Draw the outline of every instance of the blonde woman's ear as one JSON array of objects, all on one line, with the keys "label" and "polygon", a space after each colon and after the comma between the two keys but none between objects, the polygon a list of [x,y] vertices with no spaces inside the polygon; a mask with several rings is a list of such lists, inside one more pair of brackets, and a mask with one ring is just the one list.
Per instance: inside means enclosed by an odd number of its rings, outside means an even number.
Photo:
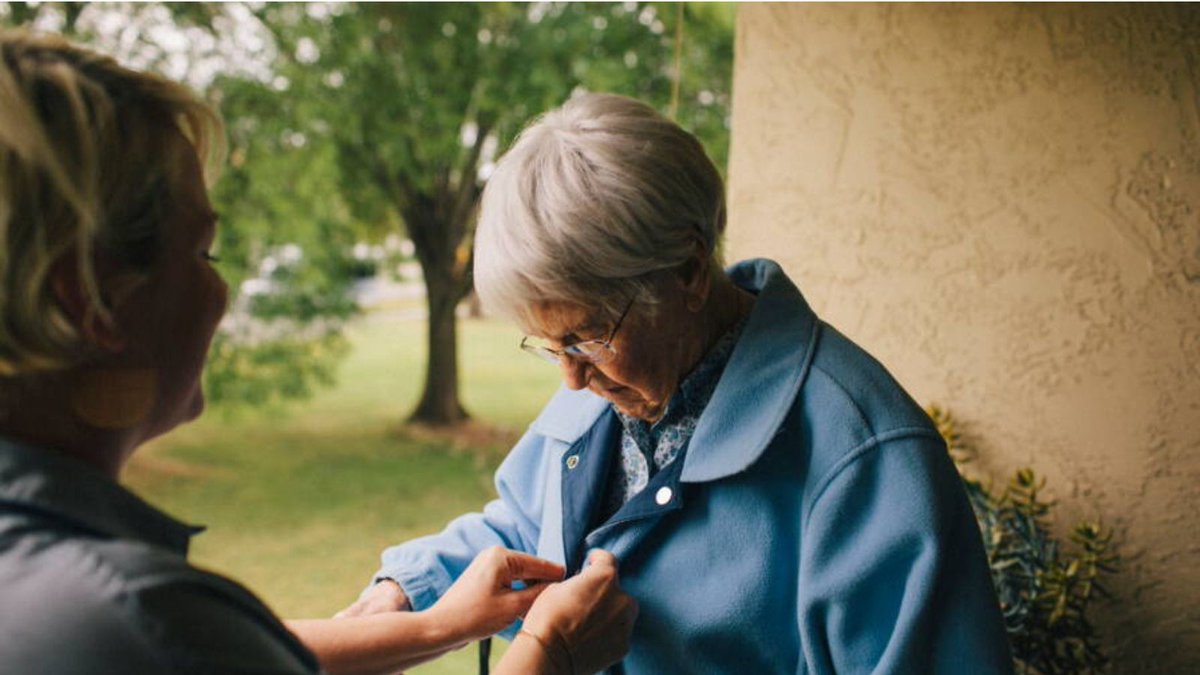
[{"label": "blonde woman's ear", "polygon": [[[110,353],[121,352],[126,346],[126,342],[111,310],[115,303],[111,302],[112,294],[105,291],[103,282],[98,282],[97,297],[87,288],[73,252],[69,252],[53,265],[50,272],[50,286],[60,309],[85,343]],[[103,275],[98,268],[95,277],[113,279],[120,276]],[[118,293],[122,298],[128,295],[128,290]],[[97,267],[104,267],[104,263],[98,263]]]}]

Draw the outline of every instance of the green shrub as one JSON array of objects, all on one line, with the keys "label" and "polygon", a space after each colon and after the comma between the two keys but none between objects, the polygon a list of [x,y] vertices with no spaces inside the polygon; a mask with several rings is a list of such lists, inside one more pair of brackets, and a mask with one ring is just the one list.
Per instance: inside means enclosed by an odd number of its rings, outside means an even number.
[{"label": "green shrub", "polygon": [[981,529],[989,563],[1013,651],[1017,672],[1046,675],[1098,672],[1109,662],[1098,641],[1087,611],[1094,596],[1109,596],[1101,581],[1118,570],[1120,559],[1112,550],[1112,531],[1095,522],[1081,522],[1073,528],[1068,545],[1063,545],[1049,531],[1050,512],[1055,503],[1040,496],[1046,482],[1030,468],[1021,468],[999,492],[966,473],[964,468],[975,456],[974,450],[959,434],[955,419],[946,411],[932,405],[927,411],[935,423],[961,473],[967,493]]}]

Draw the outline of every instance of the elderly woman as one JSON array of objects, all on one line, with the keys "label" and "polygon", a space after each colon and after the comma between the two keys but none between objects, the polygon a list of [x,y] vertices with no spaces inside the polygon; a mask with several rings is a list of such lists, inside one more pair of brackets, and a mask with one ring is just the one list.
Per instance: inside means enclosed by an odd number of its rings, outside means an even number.
[{"label": "elderly woman", "polygon": [[600,551],[582,576],[560,584],[537,583],[562,578],[561,565],[496,547],[479,556],[428,612],[282,624],[255,596],[230,580],[188,566],[187,543],[198,531],[152,508],[117,483],[121,470],[136,447],[201,413],[200,371],[211,339],[226,305],[226,286],[211,264],[216,218],[207,198],[202,168],[220,128],[216,115],[180,85],[120,67],[114,61],[55,39],[0,33],[0,377],[0,673],[248,673],[393,672],[494,632],[524,615],[526,629],[498,667],[505,673],[564,673],[604,667],[621,656],[636,607],[617,587],[613,558]]},{"label": "elderly woman", "polygon": [[696,139],[642,103],[613,95],[584,95],[547,114],[526,130],[499,164],[485,189],[476,243],[475,282],[485,305],[525,327],[520,349],[559,368],[564,384],[497,471],[498,500],[451,523],[444,532],[386,550],[376,579],[349,613],[432,606],[480,549],[500,543],[561,562],[573,573],[591,547],[606,547],[620,559],[623,585],[640,603],[641,613],[624,666],[627,673],[1003,673],[1012,670],[1006,637],[975,521],[943,442],[920,408],[874,359],[816,316],[778,264],[751,259],[722,271],[718,250],[725,222],[722,180]]}]

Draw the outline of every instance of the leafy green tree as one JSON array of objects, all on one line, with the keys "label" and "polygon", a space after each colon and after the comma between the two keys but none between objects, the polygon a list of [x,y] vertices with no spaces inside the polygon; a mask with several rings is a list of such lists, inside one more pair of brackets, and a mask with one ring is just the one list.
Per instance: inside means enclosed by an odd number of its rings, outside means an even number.
[{"label": "leafy green tree", "polygon": [[354,215],[363,221],[404,228],[414,245],[427,290],[429,356],[422,397],[411,417],[417,421],[446,425],[467,417],[458,396],[455,307],[471,289],[471,250],[475,213],[489,163],[531,117],[561,103],[577,88],[625,93],[666,108],[672,102],[677,21],[686,20],[703,46],[690,46],[680,53],[691,94],[679,97],[679,118],[707,141],[722,166],[726,155],[732,30],[731,9],[666,9],[635,3],[607,4],[407,4],[267,5],[258,14],[275,36],[281,58],[276,71],[288,80],[288,95],[310,102],[296,116],[295,128],[333,144],[340,169],[336,186]]}]

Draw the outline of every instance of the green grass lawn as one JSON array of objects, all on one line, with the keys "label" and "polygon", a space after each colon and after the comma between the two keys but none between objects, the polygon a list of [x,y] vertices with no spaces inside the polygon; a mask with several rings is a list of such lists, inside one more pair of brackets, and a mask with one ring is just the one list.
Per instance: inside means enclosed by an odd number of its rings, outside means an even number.
[{"label": "green grass lawn", "polygon": [[[518,436],[558,385],[558,371],[518,352],[519,333],[512,325],[493,321],[466,321],[459,323],[463,403],[476,419],[500,430],[471,432],[453,439],[402,429],[402,421],[415,404],[423,376],[425,323],[418,321],[387,320],[368,316],[348,330],[353,350],[342,366],[336,386],[282,412],[244,411],[232,416],[217,410],[141,450],[132,460],[124,481],[150,502],[186,521],[208,525],[209,531],[193,540],[192,562],[243,582],[283,617],[326,617],[353,601],[378,565],[378,555],[385,546],[439,530],[449,518],[478,508],[495,495],[490,476],[512,440]],[[474,672],[476,655],[473,647],[413,671],[425,674]]]}]

